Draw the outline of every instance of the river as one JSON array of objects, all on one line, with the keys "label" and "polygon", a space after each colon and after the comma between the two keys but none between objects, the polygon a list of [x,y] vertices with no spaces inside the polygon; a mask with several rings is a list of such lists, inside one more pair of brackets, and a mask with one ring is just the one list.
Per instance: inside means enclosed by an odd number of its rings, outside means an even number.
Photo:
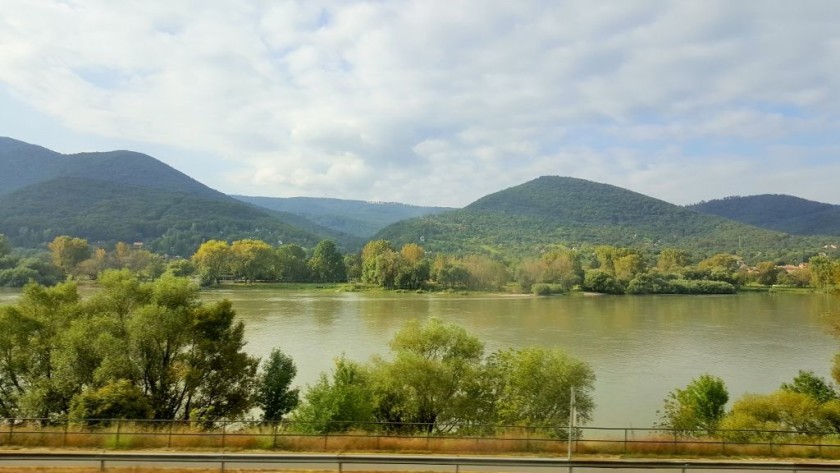
[{"label": "river", "polygon": [[[594,427],[650,427],[657,419],[657,412],[669,390],[686,385],[693,378],[706,372],[721,377],[728,386],[732,401],[746,392],[770,393],[805,368],[829,378],[831,359],[840,345],[824,331],[822,315],[840,309],[840,297],[820,294],[778,293],[746,293],[724,296],[594,296],[579,294],[550,297],[523,297],[476,295],[381,294],[293,291],[267,286],[217,288],[201,292],[204,301],[230,299],[246,326],[247,352],[264,357],[276,346],[293,357],[299,369],[295,384],[304,386],[317,380],[319,373],[330,369],[334,358],[343,354],[351,359],[365,361],[375,354],[388,355],[387,342],[406,320],[435,316],[461,325],[485,342],[487,352],[502,348],[534,345],[563,348],[568,354],[590,363],[596,373]],[[12,302],[18,295],[13,291],[0,291],[0,304]]]}]

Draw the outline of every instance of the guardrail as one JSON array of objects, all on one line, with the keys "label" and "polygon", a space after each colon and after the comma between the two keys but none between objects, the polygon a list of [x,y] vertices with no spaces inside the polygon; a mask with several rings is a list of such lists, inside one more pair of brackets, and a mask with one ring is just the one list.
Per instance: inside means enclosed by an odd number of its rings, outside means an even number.
[{"label": "guardrail", "polygon": [[840,463],[814,462],[657,460],[573,460],[550,458],[415,455],[273,454],[186,454],[164,453],[29,453],[1,452],[0,457],[0,466],[47,466],[59,463],[63,466],[91,467],[106,471],[108,467],[133,467],[144,466],[171,467],[188,463],[190,468],[218,468],[221,473],[227,468],[235,467],[244,469],[275,468],[279,465],[290,466],[300,469],[324,469],[325,464],[342,473],[346,466],[389,466],[391,470],[413,466],[422,466],[428,470],[460,472],[488,470],[494,468],[543,468],[564,469],[570,473],[582,469],[609,469],[668,470],[684,472],[698,470],[710,471],[723,470],[806,472],[819,471],[840,471]]}]

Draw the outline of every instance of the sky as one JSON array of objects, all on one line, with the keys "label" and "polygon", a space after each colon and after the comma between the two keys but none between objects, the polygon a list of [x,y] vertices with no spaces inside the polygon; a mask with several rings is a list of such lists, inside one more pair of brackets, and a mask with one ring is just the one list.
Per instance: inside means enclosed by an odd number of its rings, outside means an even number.
[{"label": "sky", "polygon": [[458,0],[224,1],[0,0],[0,134],[66,153],[128,149],[150,154],[209,186],[229,194],[328,197],[461,207],[484,195],[546,175],[572,176],[620,186],[680,205],[727,196],[782,193],[840,205],[840,4],[834,0],[624,0],[602,1]]}]

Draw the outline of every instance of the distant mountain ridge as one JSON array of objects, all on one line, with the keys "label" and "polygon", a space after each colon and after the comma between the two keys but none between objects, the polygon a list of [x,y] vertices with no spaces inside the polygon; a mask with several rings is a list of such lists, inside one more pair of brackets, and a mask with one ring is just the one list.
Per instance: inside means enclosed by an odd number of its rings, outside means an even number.
[{"label": "distant mountain ridge", "polygon": [[604,244],[652,248],[683,247],[705,252],[761,252],[770,249],[780,252],[792,247],[816,249],[820,243],[704,214],[618,187],[570,177],[544,176],[533,180],[483,197],[462,209],[399,222],[382,230],[376,236],[397,243],[421,242],[431,249],[450,252],[484,251],[503,254],[533,254],[548,245],[563,244],[571,246]]},{"label": "distant mountain ridge", "polygon": [[269,209],[298,215],[328,228],[363,238],[370,238],[378,231],[392,223],[405,219],[444,212],[453,209],[442,207],[424,207],[392,202],[374,202],[328,198],[298,197],[284,198],[231,195],[236,199]]},{"label": "distant mountain ridge", "polygon": [[214,238],[228,239],[259,238],[275,243],[282,241],[312,246],[324,237],[354,249],[362,243],[359,239],[318,225],[295,215],[273,212],[244,203],[212,189],[148,155],[129,151],[118,151],[65,155],[9,138],[0,138],[0,167],[5,170],[0,176],[0,233],[6,234],[16,244],[29,246],[41,244],[63,233],[98,241],[144,241],[160,251],[187,256],[204,240]]},{"label": "distant mountain ridge", "polygon": [[760,227],[797,235],[840,235],[840,205],[823,203],[783,194],[766,194],[751,196],[734,196],[702,202],[685,207],[698,212],[718,216]]}]

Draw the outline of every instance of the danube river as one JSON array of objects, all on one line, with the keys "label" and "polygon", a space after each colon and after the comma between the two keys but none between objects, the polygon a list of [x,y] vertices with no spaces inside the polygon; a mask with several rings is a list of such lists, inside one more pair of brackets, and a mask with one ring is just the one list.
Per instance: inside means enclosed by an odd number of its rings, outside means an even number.
[{"label": "danube river", "polygon": [[[275,346],[292,356],[298,367],[297,385],[304,386],[317,380],[319,373],[331,369],[333,358],[342,355],[361,362],[376,354],[388,356],[388,341],[406,320],[436,317],[461,325],[485,342],[487,353],[500,348],[536,345],[561,348],[571,355],[590,363],[596,373],[594,427],[649,427],[655,422],[664,397],[674,388],[684,386],[693,378],[706,372],[721,377],[728,386],[732,401],[746,392],[768,393],[806,368],[828,379],[832,357],[840,346],[824,329],[823,315],[840,309],[840,297],[820,294],[772,293],[746,293],[728,296],[594,296],[578,294],[543,298],[524,296],[335,293],[315,291],[293,291],[267,286],[217,288],[201,292],[206,302],[229,298],[246,326],[247,352],[264,357]],[[0,304],[14,302],[17,291],[0,291]]]}]

